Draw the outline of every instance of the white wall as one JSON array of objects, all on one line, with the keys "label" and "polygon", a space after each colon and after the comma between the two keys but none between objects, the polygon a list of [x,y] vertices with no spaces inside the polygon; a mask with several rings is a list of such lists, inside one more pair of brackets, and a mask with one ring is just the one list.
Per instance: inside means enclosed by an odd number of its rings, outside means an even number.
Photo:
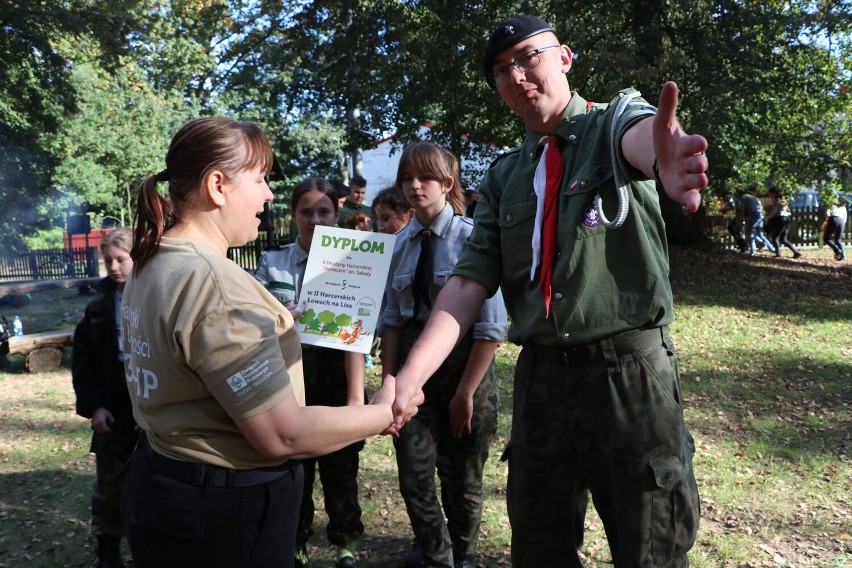
[{"label": "white wall", "polygon": [[370,205],[378,192],[385,188],[394,184],[396,177],[399,160],[402,149],[391,137],[382,141],[374,148],[364,150],[362,154],[363,164],[363,175],[367,182],[365,203]]},{"label": "white wall", "polygon": [[[365,203],[370,205],[378,192],[385,188],[394,184],[402,151],[401,145],[393,138],[389,137],[379,142],[375,148],[365,149],[362,154],[363,164],[363,176],[367,182]],[[489,164],[501,151],[492,146],[483,145],[480,159],[468,159],[463,161],[462,179],[465,184],[475,187],[480,181]],[[421,137],[426,138],[428,127],[424,126],[421,132]]]}]

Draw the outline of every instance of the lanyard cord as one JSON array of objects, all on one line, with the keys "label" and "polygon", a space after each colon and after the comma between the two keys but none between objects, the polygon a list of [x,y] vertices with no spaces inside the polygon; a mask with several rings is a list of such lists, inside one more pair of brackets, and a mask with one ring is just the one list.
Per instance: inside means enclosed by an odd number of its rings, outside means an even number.
[{"label": "lanyard cord", "polygon": [[611,221],[605,216],[602,205],[602,199],[599,193],[596,194],[594,202],[601,222],[608,230],[618,228],[625,222],[629,209],[629,196],[626,183],[624,181],[618,158],[618,144],[617,133],[620,120],[631,99],[641,95],[637,90],[628,94],[619,93],[620,100],[618,101],[612,121],[610,145],[614,180],[619,203],[615,218]]}]

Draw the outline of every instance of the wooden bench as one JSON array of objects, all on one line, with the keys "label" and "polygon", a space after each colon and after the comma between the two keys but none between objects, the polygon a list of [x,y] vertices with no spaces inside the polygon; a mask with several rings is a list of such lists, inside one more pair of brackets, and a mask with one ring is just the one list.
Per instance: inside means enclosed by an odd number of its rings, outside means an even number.
[{"label": "wooden bench", "polygon": [[30,372],[37,373],[56,370],[60,366],[63,356],[63,350],[65,346],[72,346],[74,329],[67,329],[26,335],[19,337],[10,337],[9,342],[9,354],[27,355],[26,366]]},{"label": "wooden bench", "polygon": [[0,284],[0,299],[7,297],[24,296],[27,294],[46,290],[87,286],[95,284],[101,280],[101,277],[88,277],[86,278],[79,278],[56,280],[47,280],[4,284]]}]

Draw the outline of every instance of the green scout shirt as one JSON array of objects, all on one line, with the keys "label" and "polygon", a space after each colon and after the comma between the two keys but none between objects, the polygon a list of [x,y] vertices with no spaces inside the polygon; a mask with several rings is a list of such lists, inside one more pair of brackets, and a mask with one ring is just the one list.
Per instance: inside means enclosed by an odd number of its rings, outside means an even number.
[{"label": "green scout shirt", "polygon": [[346,220],[352,213],[359,212],[364,212],[369,216],[372,222],[374,230],[376,229],[376,221],[375,214],[369,206],[363,205],[355,205],[345,200],[343,204],[340,208],[337,225],[342,228],[347,228],[346,224]]},{"label": "green scout shirt", "polygon": [[[606,230],[594,207],[595,194],[600,192],[607,219],[614,219],[618,204],[610,152],[610,129],[616,104],[592,104],[574,93],[555,132],[561,139],[559,145],[565,166],[558,205],[557,250],[553,274],[553,296],[550,319],[545,320],[543,300],[540,293],[540,268],[530,281],[531,245],[536,206],[532,179],[544,146],[537,145],[543,134],[528,129],[523,145],[493,161],[482,183],[480,203],[476,209],[473,232],[453,274],[467,276],[485,285],[493,293],[501,286],[511,320],[509,339],[517,344],[529,342],[554,346],[581,345],[625,331],[669,324],[673,319],[672,295],[668,275],[668,251],[655,183],[634,168],[618,153],[630,197],[628,218],[619,229]],[[655,113],[654,107],[638,97],[624,110],[617,133],[618,139],[639,120]]]}]

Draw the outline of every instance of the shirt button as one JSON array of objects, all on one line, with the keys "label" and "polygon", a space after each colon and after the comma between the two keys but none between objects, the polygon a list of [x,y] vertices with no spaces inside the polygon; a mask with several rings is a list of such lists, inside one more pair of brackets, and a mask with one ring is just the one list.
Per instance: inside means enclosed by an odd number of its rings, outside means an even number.
[{"label": "shirt button", "polygon": [[512,214],[506,214],[505,218],[506,222],[511,222],[513,218]]},{"label": "shirt button", "polygon": [[563,297],[564,296],[560,293],[558,292],[554,294],[554,299],[558,301],[559,299],[560,301]]},{"label": "shirt button", "polygon": [[576,135],[571,134],[571,135],[568,136],[568,141],[571,143],[575,143],[577,139]]},{"label": "shirt button", "polygon": [[564,341],[568,341],[570,338],[570,333],[566,332],[564,334],[563,332],[562,338]]}]

